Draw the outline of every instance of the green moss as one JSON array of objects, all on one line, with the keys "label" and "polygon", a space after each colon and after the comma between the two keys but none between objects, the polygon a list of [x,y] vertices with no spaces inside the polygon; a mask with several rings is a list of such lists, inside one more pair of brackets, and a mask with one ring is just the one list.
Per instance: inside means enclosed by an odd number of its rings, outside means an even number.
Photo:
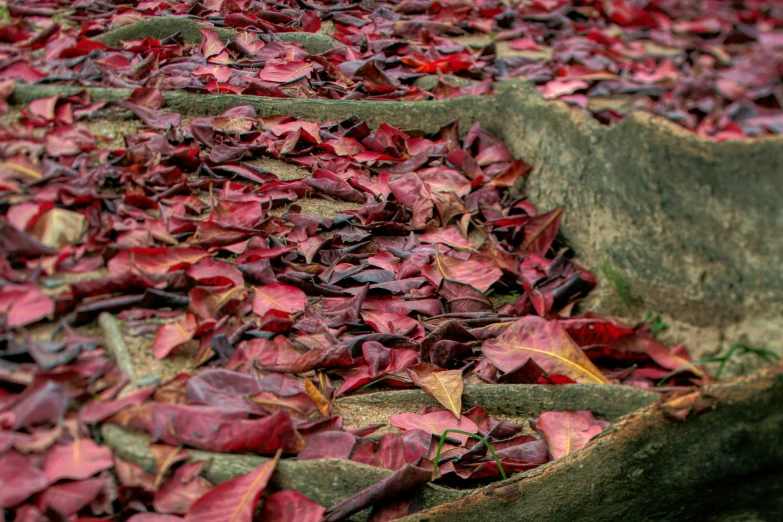
[{"label": "green moss", "polygon": [[494,305],[497,307],[503,306],[507,304],[512,304],[516,302],[520,296],[520,292],[512,290],[507,293],[503,294],[495,295],[490,298]]},{"label": "green moss", "polygon": [[630,284],[625,276],[614,268],[609,262],[605,262],[600,267],[601,271],[606,279],[611,283],[617,295],[631,311],[640,300],[632,294]]}]

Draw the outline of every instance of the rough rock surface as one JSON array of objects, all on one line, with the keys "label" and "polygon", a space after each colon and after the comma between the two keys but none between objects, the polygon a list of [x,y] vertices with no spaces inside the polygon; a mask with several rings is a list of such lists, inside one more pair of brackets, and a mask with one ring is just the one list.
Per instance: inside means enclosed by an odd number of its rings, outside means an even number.
[{"label": "rough rock surface", "polygon": [[[783,446],[781,438],[783,387],[783,364],[779,363],[753,375],[672,398],[626,416],[593,440],[582,450],[473,493],[461,499],[403,518],[400,522],[482,522],[492,520],[636,520],[641,521],[740,520],[778,521],[783,510]],[[686,420],[675,420],[675,414],[689,410]]]}]

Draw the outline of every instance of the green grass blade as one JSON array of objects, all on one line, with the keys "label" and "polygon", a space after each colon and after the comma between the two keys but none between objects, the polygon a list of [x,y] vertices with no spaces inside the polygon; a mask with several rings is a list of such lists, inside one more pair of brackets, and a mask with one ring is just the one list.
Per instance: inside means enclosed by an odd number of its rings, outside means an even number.
[{"label": "green grass blade", "polygon": [[437,449],[434,464],[435,470],[435,478],[439,478],[439,463],[441,451],[448,433],[457,433],[469,436],[478,440],[484,444],[493,457],[504,480],[508,479],[506,475],[499,458],[489,442],[485,438],[473,433],[455,429],[446,429],[442,434]]}]

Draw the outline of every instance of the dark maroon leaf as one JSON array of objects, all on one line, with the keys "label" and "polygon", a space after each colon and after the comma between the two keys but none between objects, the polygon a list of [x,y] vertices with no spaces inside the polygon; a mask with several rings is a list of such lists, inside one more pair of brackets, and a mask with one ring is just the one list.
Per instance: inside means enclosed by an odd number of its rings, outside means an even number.
[{"label": "dark maroon leaf", "polygon": [[343,432],[327,432],[329,431],[314,435],[308,439],[307,444],[303,450],[298,454],[298,460],[307,460],[329,458],[340,458],[345,459],[349,458],[356,442],[355,436],[349,433]]},{"label": "dark maroon leaf", "polygon": [[332,506],[327,508],[324,519],[325,522],[338,522],[370,506],[394,500],[402,495],[428,483],[432,478],[432,472],[409,464],[405,466],[387,478]]}]

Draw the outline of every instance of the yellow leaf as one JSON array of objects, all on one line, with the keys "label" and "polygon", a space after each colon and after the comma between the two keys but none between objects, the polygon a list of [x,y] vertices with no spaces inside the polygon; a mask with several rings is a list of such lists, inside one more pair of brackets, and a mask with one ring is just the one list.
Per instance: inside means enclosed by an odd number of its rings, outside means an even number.
[{"label": "yellow leaf", "polygon": [[[434,398],[442,405],[450,411],[459,419],[461,414],[462,404],[462,395],[464,387],[463,375],[461,370],[437,371],[430,372],[424,367],[418,373],[415,367],[410,372],[413,382],[423,390]],[[417,365],[421,368],[425,365]]]},{"label": "yellow leaf", "polygon": [[321,392],[309,379],[305,378],[304,381],[306,392],[316,405],[321,416],[327,419],[330,415],[330,407],[329,402]]}]

